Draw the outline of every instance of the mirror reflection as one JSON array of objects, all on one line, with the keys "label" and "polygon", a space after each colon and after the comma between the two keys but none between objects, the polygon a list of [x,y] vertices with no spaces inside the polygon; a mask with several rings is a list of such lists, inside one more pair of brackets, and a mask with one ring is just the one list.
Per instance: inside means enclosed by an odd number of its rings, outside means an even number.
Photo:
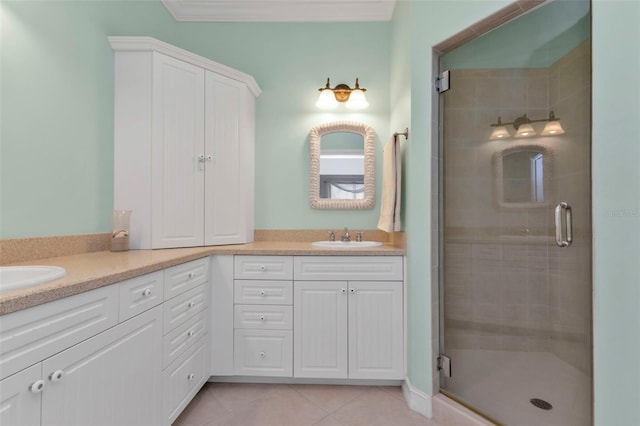
[{"label": "mirror reflection", "polygon": [[325,199],[334,199],[355,200],[364,198],[364,138],[361,134],[346,132],[337,132],[323,135],[321,139],[320,156],[320,180],[319,197]]},{"label": "mirror reflection", "polygon": [[550,197],[549,179],[551,175],[551,153],[546,147],[531,144],[521,146],[511,147],[496,153],[494,157],[494,164],[496,175],[497,202],[504,207],[541,207],[547,204]]},{"label": "mirror reflection", "polygon": [[511,203],[515,202],[518,203],[527,202],[540,203],[544,201],[544,188],[543,155],[540,151],[525,150],[510,153],[502,157],[503,167],[503,186],[504,202]]},{"label": "mirror reflection", "polygon": [[339,121],[319,125],[311,128],[309,141],[310,155],[309,192],[310,206],[315,209],[372,209],[375,204],[375,132],[373,128],[363,123],[347,121]]}]

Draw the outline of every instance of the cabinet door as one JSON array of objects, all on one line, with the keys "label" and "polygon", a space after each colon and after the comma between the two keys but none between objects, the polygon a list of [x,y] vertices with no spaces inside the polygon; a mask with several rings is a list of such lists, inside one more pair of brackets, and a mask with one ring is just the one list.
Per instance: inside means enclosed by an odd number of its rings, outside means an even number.
[{"label": "cabinet door", "polygon": [[154,52],[153,105],[153,138],[151,151],[152,163],[152,248],[161,248],[199,246],[203,245],[204,215],[204,156],[201,163],[200,155],[204,155],[204,69]]},{"label": "cabinet door", "polygon": [[19,372],[0,381],[0,425],[7,426],[40,426],[41,414],[40,408],[41,402],[41,393],[44,388],[43,382],[38,383],[41,379],[42,375],[41,368],[41,362],[37,364]]},{"label": "cabinet door", "polygon": [[321,378],[347,378],[347,281],[308,281],[306,282],[294,282],[294,377]]},{"label": "cabinet door", "polygon": [[247,173],[247,158],[253,155],[253,138],[246,135],[244,127],[248,116],[253,113],[247,108],[247,96],[248,90],[245,84],[207,71],[206,76],[205,133],[205,149],[207,158],[205,176],[205,245],[215,245],[241,243],[252,241],[253,229],[249,235],[247,227],[248,215],[252,214],[253,184],[252,173]]},{"label": "cabinet door", "polygon": [[43,372],[46,378],[46,388],[42,395],[42,425],[140,425],[161,424],[162,330],[162,307],[156,307],[50,358],[43,362]]},{"label": "cabinet door", "polygon": [[349,378],[360,379],[403,379],[404,364],[403,357],[403,303],[402,282],[349,282]]}]

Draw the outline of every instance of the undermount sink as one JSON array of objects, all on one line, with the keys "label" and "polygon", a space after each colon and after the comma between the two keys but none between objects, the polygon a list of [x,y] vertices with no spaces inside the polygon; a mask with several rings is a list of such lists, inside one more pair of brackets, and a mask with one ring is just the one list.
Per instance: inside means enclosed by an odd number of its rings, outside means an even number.
[{"label": "undermount sink", "polygon": [[56,266],[2,266],[0,269],[0,292],[5,292],[25,288],[55,280],[66,276],[66,269]]},{"label": "undermount sink", "polygon": [[377,247],[382,245],[382,242],[372,241],[351,241],[347,242],[339,241],[316,241],[311,243],[314,246],[324,248],[347,249],[355,249]]}]

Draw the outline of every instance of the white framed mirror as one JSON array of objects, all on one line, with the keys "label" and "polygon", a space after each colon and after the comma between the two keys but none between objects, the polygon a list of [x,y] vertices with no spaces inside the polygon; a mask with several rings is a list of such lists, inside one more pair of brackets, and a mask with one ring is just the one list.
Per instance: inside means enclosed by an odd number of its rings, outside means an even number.
[{"label": "white framed mirror", "polygon": [[312,128],[310,132],[310,175],[309,192],[310,206],[315,209],[369,209],[375,206],[375,130],[366,124],[348,121],[339,121],[319,125]]},{"label": "white framed mirror", "polygon": [[514,208],[529,208],[544,207],[548,205],[551,198],[551,188],[550,181],[552,169],[552,158],[551,151],[540,145],[527,144],[509,147],[495,153],[493,160],[495,173],[495,186],[498,204],[503,207]]}]

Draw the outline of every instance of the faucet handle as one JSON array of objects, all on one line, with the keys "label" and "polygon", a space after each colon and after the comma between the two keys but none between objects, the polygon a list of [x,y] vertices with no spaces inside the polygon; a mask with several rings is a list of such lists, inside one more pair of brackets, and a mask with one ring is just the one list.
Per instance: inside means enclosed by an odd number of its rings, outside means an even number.
[{"label": "faucet handle", "polygon": [[362,231],[360,232],[356,232],[356,241],[358,242],[362,242],[363,233]]},{"label": "faucet handle", "polygon": [[328,231],[329,235],[329,241],[333,242],[334,240],[335,242],[335,235],[334,231]]}]

